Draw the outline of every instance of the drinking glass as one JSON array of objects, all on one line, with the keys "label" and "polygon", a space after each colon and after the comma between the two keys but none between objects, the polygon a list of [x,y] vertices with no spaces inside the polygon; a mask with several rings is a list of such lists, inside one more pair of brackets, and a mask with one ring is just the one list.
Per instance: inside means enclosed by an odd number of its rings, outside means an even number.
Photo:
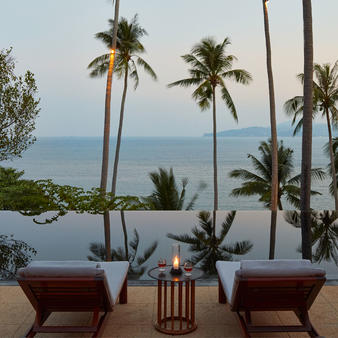
[{"label": "drinking glass", "polygon": [[193,268],[193,265],[191,261],[187,260],[186,260],[184,264],[185,276],[189,277],[190,275],[191,277],[191,272]]},{"label": "drinking glass", "polygon": [[164,272],[165,271],[166,263],[166,259],[161,258],[158,260],[158,264],[159,270],[160,272]]}]

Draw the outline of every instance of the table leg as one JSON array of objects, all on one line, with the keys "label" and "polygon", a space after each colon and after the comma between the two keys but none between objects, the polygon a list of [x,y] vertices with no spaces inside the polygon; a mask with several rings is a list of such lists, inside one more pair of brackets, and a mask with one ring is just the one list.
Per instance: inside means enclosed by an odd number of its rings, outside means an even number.
[{"label": "table leg", "polygon": [[171,329],[174,330],[174,290],[175,282],[171,282]]},{"label": "table leg", "polygon": [[187,281],[185,282],[186,290],[186,307],[185,312],[186,312],[185,314],[187,326],[188,329],[189,327],[189,320],[190,322],[189,317],[190,319],[189,310],[189,281]]},{"label": "table leg", "polygon": [[164,281],[164,320],[165,318],[164,324],[165,329],[167,326],[167,320],[166,322],[167,314],[167,281]]},{"label": "table leg", "polygon": [[179,291],[178,289],[179,293],[178,297],[179,307],[179,314],[180,326],[180,330],[182,330],[182,304],[183,300],[182,293],[183,282],[179,282]]},{"label": "table leg", "polygon": [[158,311],[157,322],[160,327],[161,327],[162,322],[161,315],[162,301],[162,297],[161,292],[162,294],[162,281],[158,281]]},{"label": "table leg", "polygon": [[193,326],[195,322],[195,281],[191,281],[191,322]]}]

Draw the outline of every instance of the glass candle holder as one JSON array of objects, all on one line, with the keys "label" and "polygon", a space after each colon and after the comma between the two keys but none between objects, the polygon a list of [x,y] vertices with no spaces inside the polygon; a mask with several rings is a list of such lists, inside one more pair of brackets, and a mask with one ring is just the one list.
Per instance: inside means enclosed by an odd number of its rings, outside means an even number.
[{"label": "glass candle holder", "polygon": [[182,272],[181,268],[180,267],[180,246],[178,243],[174,243],[172,246],[172,268],[171,273],[176,274],[181,274]]}]

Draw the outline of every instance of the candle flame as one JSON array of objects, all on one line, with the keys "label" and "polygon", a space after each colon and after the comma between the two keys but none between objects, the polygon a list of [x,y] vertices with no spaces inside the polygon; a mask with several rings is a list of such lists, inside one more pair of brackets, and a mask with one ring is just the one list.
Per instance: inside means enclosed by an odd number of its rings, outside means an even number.
[{"label": "candle flame", "polygon": [[179,260],[177,256],[175,256],[173,264],[174,269],[178,269],[179,267]]}]

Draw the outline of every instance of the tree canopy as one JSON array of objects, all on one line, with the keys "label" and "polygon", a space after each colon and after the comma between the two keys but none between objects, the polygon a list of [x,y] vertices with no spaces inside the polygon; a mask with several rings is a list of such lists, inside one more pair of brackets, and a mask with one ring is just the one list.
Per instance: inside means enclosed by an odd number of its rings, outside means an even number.
[{"label": "tree canopy", "polygon": [[15,61],[11,55],[12,49],[0,50],[0,161],[11,160],[17,157],[21,157],[22,152],[26,150],[30,145],[34,143],[36,139],[32,134],[35,128],[35,120],[40,110],[39,105],[40,99],[36,98],[37,92],[37,88],[33,73],[27,71],[24,76],[18,76],[14,74],[15,66]]}]

